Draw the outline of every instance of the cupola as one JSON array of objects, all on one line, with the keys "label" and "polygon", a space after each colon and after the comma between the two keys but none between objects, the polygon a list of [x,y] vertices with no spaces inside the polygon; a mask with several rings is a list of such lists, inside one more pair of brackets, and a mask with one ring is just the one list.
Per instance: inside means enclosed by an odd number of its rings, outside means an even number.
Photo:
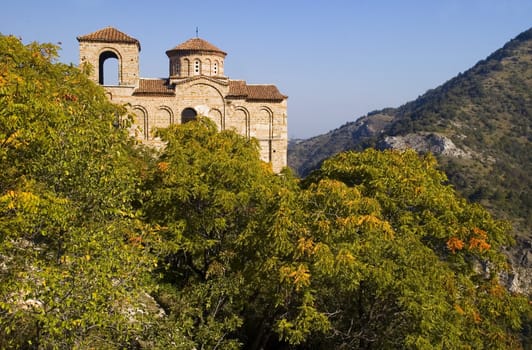
[{"label": "cupola", "polygon": [[169,74],[170,78],[179,79],[202,75],[221,78],[224,77],[224,59],[227,54],[212,44],[200,38],[196,37],[189,40],[165,52],[169,58]]}]

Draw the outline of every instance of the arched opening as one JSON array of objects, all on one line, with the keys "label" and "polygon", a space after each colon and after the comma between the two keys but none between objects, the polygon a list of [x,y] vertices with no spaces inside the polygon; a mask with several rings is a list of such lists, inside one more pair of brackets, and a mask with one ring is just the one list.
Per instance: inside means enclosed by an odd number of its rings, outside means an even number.
[{"label": "arched opening", "polygon": [[130,128],[130,135],[147,140],[149,138],[148,127],[148,116],[147,112],[143,107],[139,106],[134,106],[133,109],[134,115],[133,122]]},{"label": "arched opening", "polygon": [[162,106],[157,109],[155,114],[154,114],[153,118],[150,122],[150,136],[154,137],[157,129],[167,128],[172,122],[173,117],[172,116],[172,112],[170,108],[166,106]]},{"label": "arched opening", "polygon": [[183,110],[181,114],[181,123],[183,124],[196,119],[197,113],[193,108],[187,108]]},{"label": "arched opening", "polygon": [[194,75],[200,75],[201,73],[201,61],[197,59],[194,62]]},{"label": "arched opening", "polygon": [[190,60],[185,58],[183,61],[183,71],[181,75],[186,76],[186,77],[190,76]]},{"label": "arched opening", "polygon": [[222,124],[223,126],[222,118],[222,114],[220,110],[216,109],[211,109],[209,112],[209,117],[216,123],[218,130],[222,130]]},{"label": "arched opening", "polygon": [[205,75],[212,75],[212,73],[211,60],[207,58],[204,63],[202,68],[203,68],[201,73]]},{"label": "arched opening", "polygon": [[174,63],[174,73],[173,75],[179,76],[180,74],[180,68],[179,61],[177,58]]},{"label": "arched opening", "polygon": [[229,130],[232,129],[241,135],[247,138],[251,137],[249,131],[249,111],[243,107],[237,107],[235,111],[226,119],[226,123],[225,128]]},{"label": "arched opening", "polygon": [[119,58],[115,52],[109,51],[105,51],[100,55],[99,60],[99,85],[119,85],[120,81],[119,66]]}]

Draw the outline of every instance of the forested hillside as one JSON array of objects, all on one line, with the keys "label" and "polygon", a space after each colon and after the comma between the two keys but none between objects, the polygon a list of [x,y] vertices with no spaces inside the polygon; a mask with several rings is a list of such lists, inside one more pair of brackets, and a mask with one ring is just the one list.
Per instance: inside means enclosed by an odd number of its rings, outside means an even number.
[{"label": "forested hillside", "polygon": [[214,123],[205,117],[158,131],[167,146],[159,152],[145,148],[128,137],[126,109],[109,103],[102,88],[89,80],[86,72],[57,62],[57,47],[47,44],[22,44],[19,39],[0,35],[0,260],[0,349],[239,349],[520,349],[530,344],[532,308],[526,295],[508,292],[499,281],[508,266],[501,250],[510,243],[509,225],[492,217],[482,206],[465,201],[448,183],[434,156],[394,150],[345,153],[325,161],[320,169],[302,181],[288,170],[274,174],[270,165],[260,161],[258,143],[230,131],[219,132]]},{"label": "forested hillside", "polygon": [[[356,121],[323,135],[291,143],[289,149],[289,165],[303,177],[318,166],[325,159],[343,150],[361,150],[368,147],[401,149],[410,147],[422,153],[433,152],[447,175],[451,184],[465,197],[489,208],[497,217],[511,220],[525,250],[532,248],[532,194],[532,154],[529,149],[532,135],[532,28],[522,33],[485,59],[477,63],[474,67],[401,107],[372,112]],[[525,252],[523,259],[526,265],[532,262]]]}]

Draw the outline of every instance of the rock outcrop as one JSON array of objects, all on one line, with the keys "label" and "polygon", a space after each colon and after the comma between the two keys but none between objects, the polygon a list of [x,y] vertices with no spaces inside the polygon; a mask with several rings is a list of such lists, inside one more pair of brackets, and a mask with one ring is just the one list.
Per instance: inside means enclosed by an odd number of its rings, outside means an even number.
[{"label": "rock outcrop", "polygon": [[467,151],[457,147],[452,140],[447,137],[433,133],[412,133],[402,136],[386,136],[381,143],[381,148],[390,148],[403,150],[406,149],[411,148],[421,153],[426,153],[430,152],[437,155],[442,155],[459,158],[464,158],[468,159],[472,158],[472,151]]}]

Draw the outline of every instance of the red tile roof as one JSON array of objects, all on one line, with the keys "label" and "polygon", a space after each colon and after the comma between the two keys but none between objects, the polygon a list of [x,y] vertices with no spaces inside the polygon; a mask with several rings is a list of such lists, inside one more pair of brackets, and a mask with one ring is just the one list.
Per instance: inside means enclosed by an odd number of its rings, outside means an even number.
[{"label": "red tile roof", "polygon": [[245,81],[239,80],[230,80],[229,83],[229,92],[226,98],[240,98],[244,99],[248,101],[282,101],[288,97],[282,94],[281,94],[275,85],[247,85]]},{"label": "red tile roof", "polygon": [[106,28],[99,30],[89,34],[77,37],[77,41],[100,42],[125,43],[137,44],[140,52],[140,43],[137,39],[130,36],[112,27],[106,27]]},{"label": "red tile roof", "polygon": [[183,43],[178,45],[172,49],[169,50],[165,53],[169,54],[175,52],[179,52],[183,51],[188,52],[202,52],[220,54],[224,57],[228,54],[218,48],[212,44],[200,38],[192,38]]},{"label": "red tile roof", "polygon": [[158,96],[175,96],[175,92],[173,86],[169,85],[167,79],[139,79],[139,87],[134,91],[133,95],[137,96],[141,95]]},{"label": "red tile roof", "polygon": [[[243,99],[247,101],[269,101],[280,102],[288,97],[282,94],[281,94],[275,85],[247,85],[245,81],[241,80],[229,80],[229,91],[226,98],[233,99]],[[168,84],[168,80],[164,79],[140,79],[138,88],[134,91],[133,95],[138,96],[175,96],[174,86]]]},{"label": "red tile roof", "polygon": [[242,98],[246,98],[248,94],[246,82],[242,80],[230,80],[229,83],[229,92],[227,96],[225,97]]},{"label": "red tile roof", "polygon": [[282,94],[281,94],[275,85],[248,85],[247,87],[248,91],[248,95],[247,100],[282,100],[288,97]]}]

